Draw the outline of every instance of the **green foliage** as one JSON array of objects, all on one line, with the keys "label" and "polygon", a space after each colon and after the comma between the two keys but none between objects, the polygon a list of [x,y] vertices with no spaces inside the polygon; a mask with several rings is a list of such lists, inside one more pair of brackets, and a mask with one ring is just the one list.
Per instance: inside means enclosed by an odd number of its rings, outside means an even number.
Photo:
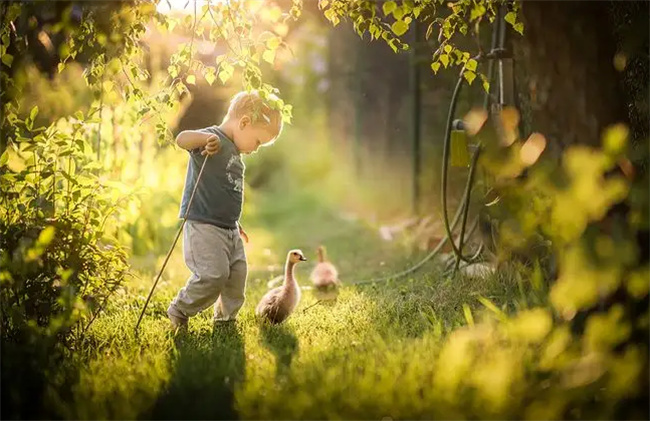
[{"label": "green foliage", "polygon": [[[60,22],[44,25],[40,40],[64,39],[57,50],[61,61],[57,69],[63,71],[66,61],[78,59],[89,62],[83,77],[98,101],[73,110],[68,104],[53,113],[47,102],[24,96],[26,85],[31,94],[38,90],[39,75],[30,74],[24,60],[1,69],[3,111],[0,125],[3,135],[0,181],[0,258],[2,262],[0,304],[2,311],[2,379],[4,384],[12,383],[12,394],[3,394],[3,414],[21,417],[50,417],[49,413],[39,412],[51,402],[53,390],[65,390],[74,379],[69,353],[80,344],[88,328],[114,292],[122,285],[128,269],[125,250],[110,238],[109,233],[119,226],[114,218],[128,201],[121,192],[120,183],[111,183],[101,172],[103,165],[96,161],[95,138],[100,137],[103,93],[110,89],[104,78],[106,73],[114,77],[118,70],[105,65],[113,56],[129,57],[144,29],[142,22],[146,15],[133,8],[131,3],[123,2],[82,9],[83,25],[72,23],[73,5],[64,11]],[[25,22],[37,22],[43,4],[3,3],[2,48],[22,57],[30,52]],[[47,112],[41,118],[38,105]],[[106,36],[107,31],[114,31],[113,36]]]},{"label": "green foliage", "polygon": [[[172,87],[176,85],[180,90],[184,90],[182,80],[189,84],[195,84],[198,77],[203,77],[210,86],[218,79],[222,84],[226,84],[233,79],[235,75],[240,75],[242,87],[247,90],[258,90],[269,102],[272,107],[280,110],[285,121],[291,122],[291,106],[280,99],[273,99],[272,95],[279,95],[279,90],[265,81],[263,74],[263,65],[274,65],[277,53],[288,47],[282,37],[273,32],[274,28],[285,24],[289,19],[296,20],[301,15],[302,0],[294,0],[286,14],[275,4],[269,7],[257,7],[240,2],[212,2],[203,5],[193,4],[193,14],[181,16],[169,15],[161,18],[161,27],[171,32],[176,28],[190,37],[190,42],[181,44],[178,51],[172,55],[168,69]],[[216,58],[215,65],[207,64],[197,58],[197,43],[206,41],[223,45],[227,51]]]},{"label": "green foliage", "polygon": [[[280,92],[266,81],[264,73],[288,48],[278,28],[301,15],[301,1],[293,0],[286,15],[275,3],[259,9],[243,2],[212,2],[185,16],[159,15],[150,1],[113,2],[83,9],[81,25],[71,22],[71,8],[58,23],[43,28],[45,35],[61,34],[59,73],[69,71],[73,60],[87,63],[82,78],[93,98],[72,117],[46,112],[35,88],[27,102],[19,55],[27,49],[24,34],[11,28],[33,10],[21,3],[3,3],[2,52],[3,143],[0,159],[0,294],[3,384],[13,385],[10,399],[3,393],[3,411],[22,417],[137,417],[196,401],[197,387],[226,399],[229,418],[305,418],[391,417],[396,418],[555,418],[644,417],[638,403],[647,387],[648,265],[639,249],[638,234],[647,227],[647,177],[631,182],[616,171],[627,158],[627,128],[615,125],[604,137],[603,149],[570,148],[557,163],[542,155],[545,144],[538,135],[522,143],[508,117],[491,133],[479,133],[486,149],[481,162],[497,200],[490,208],[502,234],[503,261],[531,245],[540,246],[525,264],[484,278],[444,277],[436,267],[410,280],[345,290],[334,307],[317,306],[277,329],[258,328],[251,309],[264,290],[264,278],[276,269],[252,269],[251,295],[236,331],[211,333],[205,316],[194,321],[188,342],[173,344],[164,331],[164,305],[183,280],[178,250],[161,291],[148,310],[158,318],[144,321],[140,342],[130,332],[150,283],[131,284],[121,290],[127,270],[125,245],[138,255],[152,252],[155,263],[174,228],[175,214],[169,215],[178,167],[155,168],[174,149],[157,147],[171,139],[170,118],[192,86],[237,83],[246,89],[259,89],[267,96]],[[261,202],[248,195],[246,216],[252,219],[252,238],[258,245],[251,260],[276,267],[278,251],[299,245],[308,249],[325,242],[347,279],[360,277],[408,265],[407,251],[379,242],[363,223],[351,223],[323,205],[327,177],[335,171],[339,188],[352,197],[348,175],[321,142],[289,146],[251,160],[249,182],[262,184],[285,170],[295,177]],[[319,0],[319,6],[333,25],[350,18],[358,35],[383,40],[396,52],[409,48],[404,38],[416,20],[427,25],[427,39],[438,33],[431,69],[460,67],[469,84],[480,76],[480,61],[454,44],[455,35],[478,35],[482,22],[494,22],[499,1],[367,1]],[[150,18],[156,30],[189,38],[159,70],[147,67],[139,45]],[[212,64],[198,59],[198,43],[203,41],[226,47]],[[143,190],[144,212],[116,179]],[[504,18],[517,32],[522,30],[515,1]],[[320,187],[315,197],[290,196],[290,188]],[[293,108],[279,98],[274,104],[289,122]],[[301,150],[300,159],[287,163],[279,155]],[[547,260],[550,248],[557,257],[557,277]],[[95,316],[108,306],[109,316],[92,325]],[[80,374],[67,371],[68,365],[82,367]],[[143,136],[153,123],[157,136]],[[616,213],[618,205],[628,206],[629,213]],[[33,412],[48,405],[48,413]]]},{"label": "green foliage", "polygon": [[[395,1],[389,1],[382,4],[366,0],[348,1],[334,0],[319,0],[319,7],[323,12],[326,18],[335,26],[343,19],[349,19],[353,22],[354,30],[362,37],[367,32],[372,40],[382,39],[396,52],[408,49],[409,45],[398,38],[408,31],[409,24],[412,20],[413,11],[406,4],[399,8]],[[394,22],[390,23],[383,20],[378,12],[381,7],[385,16],[392,14],[395,18]]]},{"label": "green foliage", "polygon": [[[429,40],[435,30],[438,30],[437,47],[432,55],[431,69],[436,74],[441,66],[447,68],[451,65],[459,68],[470,85],[477,76],[477,61],[470,56],[476,56],[484,51],[469,52],[457,47],[456,36],[473,36],[478,42],[481,25],[485,22],[496,25],[497,10],[503,6],[508,10],[503,19],[523,36],[523,23],[517,21],[520,6],[518,1],[490,0],[477,1],[465,0],[446,2],[439,0],[410,0],[377,2],[366,0],[319,0],[319,8],[323,10],[325,16],[335,27],[342,20],[351,20],[355,31],[363,38],[367,32],[372,40],[384,39],[394,52],[409,50],[409,43],[402,38],[407,33],[412,22],[416,20],[427,27],[425,39]],[[489,86],[484,75],[480,73],[484,89],[488,90]]]},{"label": "green foliage", "polygon": [[3,284],[2,305],[7,318],[3,320],[3,338],[13,338],[33,329],[40,334],[59,337],[66,344],[81,333],[81,326],[92,315],[83,311],[79,304],[83,298],[98,303],[106,298],[124,279],[126,269],[125,254],[119,246],[106,242],[105,227],[112,213],[120,208],[120,192],[97,177],[87,138],[83,136],[83,123],[74,120],[68,124],[60,122],[59,127],[31,128],[38,111],[35,107],[23,123],[24,135],[18,145],[13,145],[4,152],[0,185],[2,196],[0,207],[2,242],[0,247],[3,262],[2,279]]},{"label": "green foliage", "polygon": [[[288,48],[282,39],[268,30],[285,22],[280,8],[256,10],[236,2],[214,2],[192,17],[181,18],[157,13],[154,2],[138,0],[102,3],[70,2],[45,23],[43,17],[53,10],[48,3],[2,3],[0,95],[3,105],[0,126],[3,136],[0,146],[0,188],[2,192],[0,234],[3,383],[12,382],[12,395],[3,393],[3,415],[51,417],[52,412],[39,412],[44,406],[58,406],[53,396],[70,386],[73,350],[81,344],[87,329],[122,284],[128,270],[125,244],[138,253],[157,252],[165,240],[166,218],[147,218],[159,225],[150,226],[138,215],[137,202],[123,183],[110,181],[117,178],[137,188],[150,185],[151,175],[140,181],[151,160],[144,155],[155,151],[155,143],[146,131],[155,124],[156,139],[161,143],[171,140],[168,118],[200,76],[210,85],[218,80],[225,84],[238,75],[245,89],[259,89],[266,98],[279,91],[262,80],[261,58],[272,65],[277,51]],[[192,39],[172,55],[163,76],[147,63],[141,47],[146,27],[171,33],[178,23],[177,31]],[[54,58],[55,78],[76,88],[79,94],[49,92],[50,85],[34,71],[29,59],[34,53],[30,37],[36,37]],[[229,48],[212,67],[197,59],[197,42],[225,43]],[[275,97],[270,104],[281,110],[285,122],[291,120],[291,105]],[[155,195],[147,210],[156,212],[155,202],[169,210],[165,195]],[[287,16],[292,19],[300,17],[302,1],[294,0]],[[83,74],[78,74],[75,62],[83,63]],[[29,398],[43,404],[30,406]]]},{"label": "green foliage", "polygon": [[[488,319],[478,324],[470,307],[462,306],[469,328],[455,330],[444,343],[436,363],[434,390],[440,413],[446,418],[545,418],[644,417],[648,387],[648,315],[647,256],[641,255],[647,245],[648,213],[647,170],[630,182],[630,158],[626,153],[628,129],[623,126],[613,126],[604,135],[602,149],[570,147],[557,162],[544,153],[547,141],[538,132],[525,141],[518,140],[517,119],[505,112],[484,128],[478,138],[485,148],[481,161],[493,199],[489,209],[500,234],[500,261],[507,261],[519,252],[538,268],[542,259],[544,267],[553,268],[549,252],[556,256],[558,276],[547,274],[547,282],[554,282],[550,290],[550,306],[539,307],[507,317],[488,300],[480,299],[498,321]],[[371,40],[382,38],[391,43],[391,35],[375,34],[377,27],[403,36],[413,18],[427,25],[426,39],[438,31],[431,67],[436,74],[442,67],[458,66],[469,84],[480,76],[486,91],[489,86],[471,53],[457,48],[453,40],[457,34],[478,36],[481,21],[494,22],[500,1],[388,1],[381,3],[358,1],[345,2],[320,0],[325,16],[335,25],[345,19],[351,19],[358,34],[370,33]],[[519,18],[519,2],[511,2],[503,20],[522,35],[524,27]],[[603,311],[599,314],[591,314],[599,305]]]},{"label": "green foliage", "polygon": [[22,123],[20,143],[12,146],[2,154],[0,177],[0,283],[2,287],[0,294],[3,364],[2,371],[3,383],[13,385],[11,399],[3,397],[7,414],[28,415],[32,409],[27,398],[31,391],[38,397],[65,375],[63,360],[66,351],[78,346],[90,324],[116,289],[120,287],[127,273],[126,255],[122,247],[108,240],[104,229],[113,212],[120,207],[119,192],[108,186],[95,174],[87,139],[82,134],[84,125],[79,121],[61,123],[58,127],[32,128],[37,112],[36,106]]},{"label": "green foliage", "polygon": [[[540,405],[531,405],[526,411],[527,416],[550,418],[566,417],[625,416],[624,401],[639,399],[642,388],[647,386],[647,365],[648,347],[647,326],[648,274],[647,256],[642,256],[643,245],[640,234],[648,225],[640,224],[632,216],[643,211],[639,206],[646,200],[630,200],[629,194],[636,184],[648,182],[646,177],[631,181],[617,168],[625,159],[628,130],[622,125],[613,126],[603,133],[603,149],[574,146],[564,151],[561,161],[557,162],[544,152],[546,142],[540,134],[533,134],[525,142],[518,139],[513,111],[507,109],[484,127],[478,135],[485,147],[482,163],[489,177],[490,184],[501,199],[498,205],[490,208],[501,233],[504,259],[516,252],[523,252],[532,244],[549,241],[557,258],[558,274],[549,294],[551,306],[544,318],[553,317],[553,328],[538,337],[538,347],[518,350],[513,345],[509,331],[504,330],[505,349],[492,329],[490,335],[469,340],[495,353],[514,352],[527,361],[540,361],[539,365],[524,366],[513,378],[545,378],[553,387],[536,395]],[[597,409],[590,406],[590,396],[603,403]],[[525,314],[517,314],[513,323],[524,323]],[[542,350],[539,356],[528,355],[533,349]],[[599,306],[604,310],[598,314],[590,313]],[[551,390],[564,390],[568,394],[562,395]],[[530,329],[540,323],[529,321]],[[644,287],[640,281],[641,275],[646,279]]]}]

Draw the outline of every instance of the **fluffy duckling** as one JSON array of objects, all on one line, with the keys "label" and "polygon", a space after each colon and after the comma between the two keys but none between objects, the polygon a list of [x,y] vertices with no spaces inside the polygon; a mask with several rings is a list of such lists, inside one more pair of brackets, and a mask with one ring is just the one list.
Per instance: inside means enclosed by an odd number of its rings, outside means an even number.
[{"label": "fluffy duckling", "polygon": [[297,263],[306,260],[301,250],[295,249],[288,252],[285,268],[285,273],[283,285],[273,289],[266,293],[256,307],[256,316],[269,320],[272,323],[280,323],[286,319],[293,311],[296,307],[300,299],[301,295],[300,288],[294,276],[294,268]]},{"label": "fluffy duckling", "polygon": [[318,262],[310,276],[317,298],[321,300],[327,300],[337,298],[340,282],[338,278],[338,272],[335,266],[327,260],[325,246],[319,246],[317,251],[318,255]]}]

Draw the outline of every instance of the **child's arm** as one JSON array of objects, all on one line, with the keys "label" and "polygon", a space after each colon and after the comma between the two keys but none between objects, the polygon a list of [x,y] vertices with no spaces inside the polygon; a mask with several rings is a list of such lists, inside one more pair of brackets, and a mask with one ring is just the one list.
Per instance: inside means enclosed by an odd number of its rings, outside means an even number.
[{"label": "child's arm", "polygon": [[243,238],[244,242],[248,243],[249,241],[249,239],[247,234],[244,230],[240,223],[238,221],[239,232],[241,237]]},{"label": "child's arm", "polygon": [[189,151],[205,148],[201,153],[203,155],[213,155],[219,151],[220,143],[219,137],[217,135],[196,131],[186,130],[179,133],[176,139],[176,142],[178,146]]}]

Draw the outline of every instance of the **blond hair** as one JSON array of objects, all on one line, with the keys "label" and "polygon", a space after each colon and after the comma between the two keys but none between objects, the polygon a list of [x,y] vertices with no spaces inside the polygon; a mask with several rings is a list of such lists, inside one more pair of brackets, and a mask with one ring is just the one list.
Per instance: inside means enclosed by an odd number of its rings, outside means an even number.
[{"label": "blond hair", "polygon": [[270,107],[269,102],[279,101],[278,97],[272,94],[268,94],[269,99],[264,99],[256,89],[251,91],[243,91],[236,94],[232,97],[229,106],[226,117],[233,118],[240,118],[246,115],[250,117],[253,124],[257,124],[265,126],[269,132],[275,135],[274,139],[278,138],[283,128],[282,116],[280,110]]}]

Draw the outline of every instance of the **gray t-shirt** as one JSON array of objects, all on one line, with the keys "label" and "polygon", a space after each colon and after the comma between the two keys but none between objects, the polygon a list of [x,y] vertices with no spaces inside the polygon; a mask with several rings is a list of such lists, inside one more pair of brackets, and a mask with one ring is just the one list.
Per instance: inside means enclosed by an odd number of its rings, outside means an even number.
[{"label": "gray t-shirt", "polygon": [[[242,211],[244,183],[244,172],[245,168],[238,150],[233,141],[228,138],[217,126],[211,126],[197,131],[204,133],[219,135],[220,141],[220,149],[217,153],[209,157],[198,185],[187,219],[213,224],[218,227],[232,229],[236,228]],[[202,147],[189,151],[190,159],[188,165],[179,217],[183,218],[198,175],[206,157],[201,155]]]}]

